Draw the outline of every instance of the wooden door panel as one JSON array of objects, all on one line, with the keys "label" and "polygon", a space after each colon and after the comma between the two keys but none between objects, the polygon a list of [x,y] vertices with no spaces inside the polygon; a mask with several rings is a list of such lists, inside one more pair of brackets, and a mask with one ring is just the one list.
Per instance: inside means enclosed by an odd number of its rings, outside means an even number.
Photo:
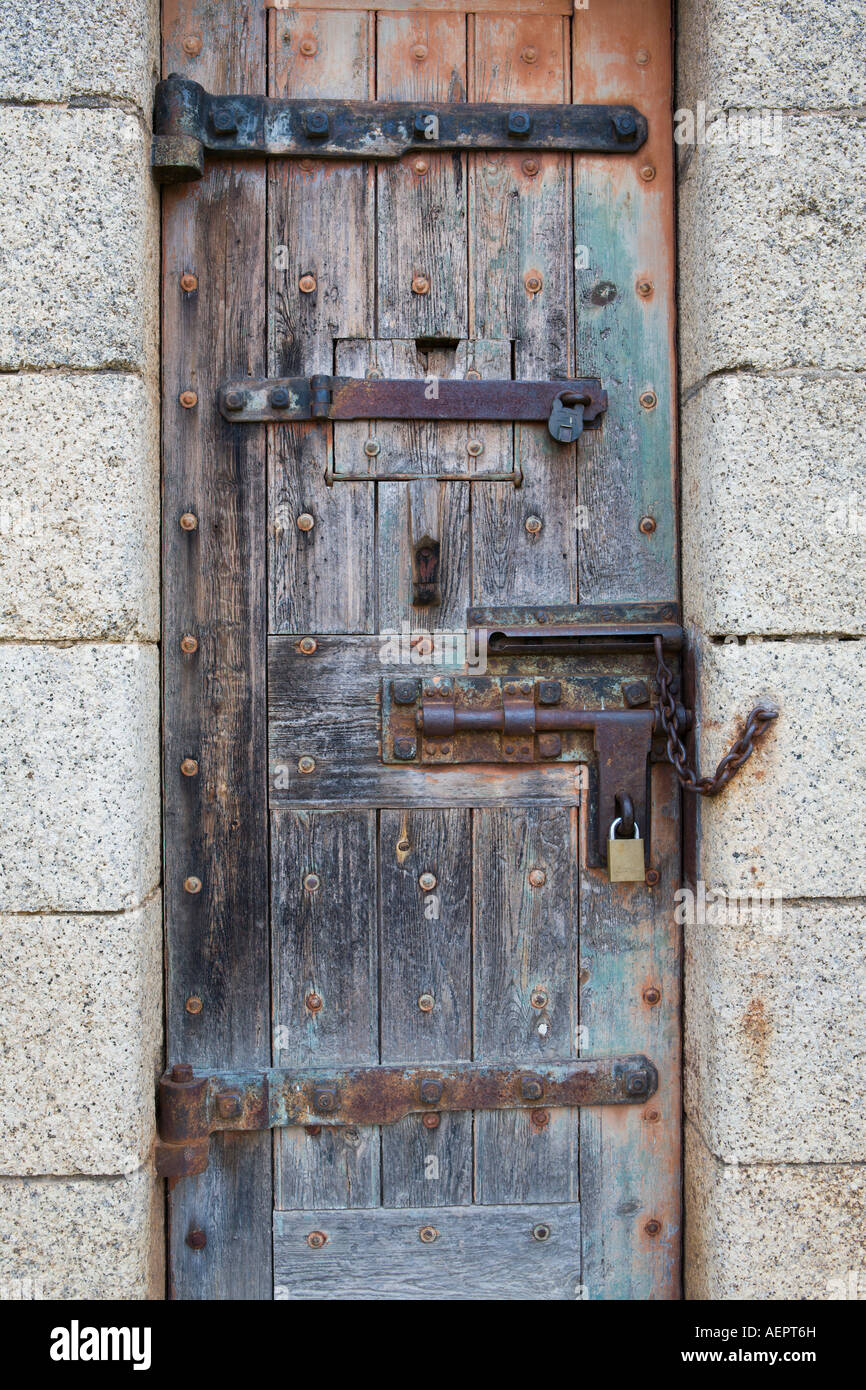
[{"label": "wooden door panel", "polygon": [[[171,1198],[172,1277],[178,1297],[541,1299],[676,1297],[679,1262],[679,947],[671,901],[679,876],[679,791],[672,768],[654,764],[648,841],[658,884],[613,885],[595,862],[597,776],[591,731],[557,764],[406,766],[383,762],[382,682],[434,674],[423,644],[465,632],[470,607],[675,599],[677,592],[674,430],[670,14],[663,0],[611,0],[575,11],[567,0],[432,0],[424,7],[329,0],[263,12],[250,2],[165,0],[165,65],[217,92],[428,102],[631,102],[650,118],[650,140],[636,155],[575,156],[547,151],[414,153],[394,162],[319,158],[209,159],[203,180],[165,193],[166,900],[170,1055],[212,1070],[505,1062],[517,1069],[571,1058],[643,1053],[659,1068],[659,1091],[644,1104],[411,1114],[391,1125],[309,1125],[214,1138],[209,1172],[177,1184]],[[471,379],[600,377],[610,399],[603,427],[564,447],[540,424],[372,420],[259,425],[225,421],[212,402],[222,379],[321,373],[353,377]],[[536,656],[535,675],[609,674],[606,657]],[[647,676],[646,656],[617,657],[615,702],[624,679]],[[418,602],[423,549],[438,556],[432,601]],[[493,659],[496,673],[519,676],[521,655]],[[207,1255],[185,1243],[194,1225],[208,1229]],[[195,632],[196,659],[180,655],[179,635]],[[177,292],[184,271],[199,277],[195,294]],[[181,535],[178,517],[194,510],[198,528]],[[188,388],[199,394],[195,412],[177,402]],[[178,776],[181,759],[194,757],[197,776]]]}]

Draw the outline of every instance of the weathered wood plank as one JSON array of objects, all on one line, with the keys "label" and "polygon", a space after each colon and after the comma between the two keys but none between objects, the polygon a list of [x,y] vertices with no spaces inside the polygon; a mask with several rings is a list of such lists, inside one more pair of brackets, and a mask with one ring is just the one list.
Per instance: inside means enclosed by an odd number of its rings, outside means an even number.
[{"label": "weathered wood plank", "polygon": [[[264,437],[224,422],[215,405],[219,379],[261,369],[265,362],[265,172],[261,163],[211,160],[202,182],[163,192],[163,358],[164,564],[163,649],[167,1058],[205,1067],[270,1065],[266,787]],[[216,1146],[207,1174],[175,1184],[169,1202],[170,1292],[177,1299],[258,1299],[271,1297],[271,1140],[269,1134],[250,1134]],[[260,10],[245,2],[217,14],[188,0],[165,0],[163,72],[179,72],[214,90],[264,90],[265,29]],[[206,1250],[190,1250],[185,1238],[193,1225],[206,1231]],[[198,638],[198,651],[185,656],[178,645],[184,633]],[[200,54],[189,56],[182,41],[191,33],[202,39]],[[186,757],[198,761],[198,776],[183,776],[179,767]],[[197,393],[197,405],[185,410],[177,398],[187,389]],[[198,517],[196,530],[181,530],[178,519],[186,512]],[[179,283],[182,274],[197,276],[197,289],[184,291]],[[190,876],[202,880],[200,893],[183,890]],[[193,997],[201,1001],[199,1012],[186,1007]]]},{"label": "weathered wood plank", "polygon": [[[380,820],[381,972],[380,976],[381,1050],[383,1062],[452,1061],[472,1058],[471,959],[471,862],[466,850],[471,838],[471,811],[453,810],[381,811]],[[438,1127],[430,1128],[423,1121],[431,1117],[415,1114],[382,1129],[382,1200],[384,1206],[450,1205],[472,1201],[472,1114],[447,1112],[436,1116]],[[435,883],[428,890],[419,882],[424,874],[432,874]],[[419,1001],[426,993],[433,998],[432,1008],[420,1008]]]},{"label": "weathered wood plank", "polygon": [[[569,15],[573,12],[574,0],[423,0],[423,4],[416,7],[428,12],[445,11],[458,13],[469,12],[500,12],[526,14],[552,14]],[[416,8],[411,0],[266,0],[266,7],[277,11],[336,10],[362,11],[373,10],[381,12],[404,11]]]},{"label": "weathered wood plank", "polygon": [[[371,166],[358,161],[275,160],[269,163],[269,370],[272,375],[333,373],[336,339],[373,336],[374,174]],[[375,497],[373,484],[331,489],[324,478],[333,447],[330,431],[314,423],[280,425],[270,430],[270,517],[271,629],[278,631],[375,631]],[[373,96],[373,15],[277,13],[274,22],[271,95],[283,97],[332,96],[367,98]],[[311,530],[298,529],[297,518],[305,513],[314,518]]]},{"label": "weathered wood plank", "polygon": [[[378,169],[378,214],[377,337],[416,337],[467,338],[467,312],[466,155],[456,152],[415,154]],[[377,19],[376,99],[458,102],[466,101],[466,20],[463,14],[426,12],[420,9],[398,14],[380,14]]]},{"label": "weathered wood plank", "polygon": [[[671,24],[669,0],[610,0],[574,13],[574,102],[632,102],[649,117],[649,140],[636,155],[613,158],[575,156],[575,223],[578,372],[602,378],[611,400],[601,433],[586,441],[579,477],[579,499],[585,523],[580,535],[580,596],[585,603],[635,598],[675,598],[678,592],[678,553],[675,474],[676,422],[674,367],[675,299],[673,143],[671,125]],[[657,527],[648,535],[638,529],[642,516],[652,516]],[[658,404],[648,409],[640,404],[646,392],[654,393]]]},{"label": "weathered wood plank", "polygon": [[[426,770],[382,764],[380,756],[380,680],[429,672],[432,668],[407,665],[387,659],[387,637],[319,637],[316,652],[306,657],[299,651],[297,639],[283,636],[269,639],[270,773],[271,803],[319,806],[467,806],[559,801],[575,805],[578,766],[484,765]],[[302,756],[314,757],[315,769],[302,774],[297,765]]]},{"label": "weathered wood plank", "polygon": [[[281,1296],[289,1299],[368,1300],[574,1300],[581,1297],[579,1205],[542,1203],[535,1205],[424,1207],[397,1210],[276,1212],[274,1222],[276,1284]],[[315,1229],[328,1237],[320,1249],[311,1248],[306,1237]],[[436,1231],[436,1237],[426,1242],[419,1237],[422,1230]]]},{"label": "weathered wood plank", "polygon": [[653,867],[662,875],[657,886],[610,884],[603,870],[581,869],[581,1026],[587,1054],[608,1055],[623,1049],[639,1050],[654,1062],[659,1072],[659,1090],[645,1106],[586,1109],[581,1111],[581,1199],[583,1206],[584,1281],[589,1299],[674,1299],[680,1297],[680,940],[673,913],[673,894],[680,882],[679,835],[679,790],[673,768],[662,764],[653,767]]},{"label": "weathered wood plank", "polygon": [[[475,1059],[507,1058],[528,1066],[552,1056],[577,1056],[578,999],[577,994],[578,925],[576,864],[577,822],[575,810],[558,808],[480,809],[474,813],[473,848],[473,895],[474,905],[473,992]],[[478,1202],[577,1200],[579,1113],[573,1110],[540,1108],[532,1111],[477,1113],[475,1120],[475,1195]],[[529,880],[541,872],[543,883]]]},{"label": "weathered wood plank", "polygon": [[[274,1027],[276,1064],[308,1066],[348,1063],[376,1063],[379,1059],[377,985],[378,956],[375,811],[310,812],[278,811],[272,817],[274,980]],[[322,1128],[317,1134],[296,1126],[277,1131],[276,1205],[287,1208],[378,1205],[380,1189],[380,1148],[378,1127]]]},{"label": "weathered wood plank", "polygon": [[[534,152],[519,154],[489,152],[469,156],[470,204],[470,323],[473,336],[514,339],[514,375],[526,379],[573,375],[573,275],[571,263],[571,169],[567,156]],[[493,486],[473,498],[474,602],[573,602],[577,595],[576,447],[556,444],[543,426],[516,426],[516,453],[526,481],[519,493],[504,485]],[[561,19],[478,14],[469,20],[471,101],[568,101],[568,22]]]}]

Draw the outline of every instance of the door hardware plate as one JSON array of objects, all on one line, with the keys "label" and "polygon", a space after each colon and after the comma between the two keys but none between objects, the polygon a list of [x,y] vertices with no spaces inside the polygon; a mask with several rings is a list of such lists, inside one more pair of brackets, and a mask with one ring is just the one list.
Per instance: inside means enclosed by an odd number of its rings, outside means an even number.
[{"label": "door hardware plate", "polygon": [[209,1136],[216,1131],[260,1130],[294,1125],[349,1126],[394,1123],[412,1113],[505,1110],[643,1103],[658,1089],[658,1069],[643,1055],[628,1055],[600,1059],[588,1058],[531,1065],[458,1063],[403,1066],[373,1066],[325,1071],[271,1070],[253,1073],[194,1073],[190,1066],[174,1066],[159,1082],[159,1135],[156,1158],[157,1172],[169,1178],[204,1172],[209,1159]]},{"label": "door hardware plate", "polygon": [[532,422],[549,421],[555,403],[561,395],[577,395],[583,400],[583,429],[599,429],[609,401],[599,379],[525,381],[436,379],[434,392],[426,379],[349,378],[318,374],[311,377],[258,379],[248,378],[223,383],[219,390],[219,412],[234,423],[272,422],[317,419],[346,420],[377,419],[400,420],[454,420]]},{"label": "door hardware plate", "polygon": [[538,150],[633,154],[647,141],[648,119],[630,105],[556,105],[485,103],[368,102],[321,99],[281,99],[252,95],[213,95],[191,79],[174,74],[157,84],[154,107],[154,132],[151,161],[155,179],[162,183],[189,181],[203,176],[205,151],[217,155],[307,157],[330,159],[395,160],[412,151],[463,150]]}]

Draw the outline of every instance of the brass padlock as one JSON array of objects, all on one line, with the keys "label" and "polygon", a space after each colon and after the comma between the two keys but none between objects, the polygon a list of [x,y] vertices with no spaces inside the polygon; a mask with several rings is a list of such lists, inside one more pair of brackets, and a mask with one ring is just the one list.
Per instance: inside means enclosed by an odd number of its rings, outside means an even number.
[{"label": "brass padlock", "polygon": [[640,839],[638,823],[635,822],[633,839],[616,839],[616,830],[622,823],[622,818],[618,817],[612,822],[608,841],[608,874],[611,882],[645,882],[644,842]]}]

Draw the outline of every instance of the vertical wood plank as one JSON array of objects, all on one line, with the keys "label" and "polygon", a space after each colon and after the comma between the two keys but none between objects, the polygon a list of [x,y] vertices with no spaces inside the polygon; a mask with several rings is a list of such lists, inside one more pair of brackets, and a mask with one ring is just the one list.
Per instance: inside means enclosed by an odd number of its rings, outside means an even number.
[{"label": "vertical wood plank", "polygon": [[[303,812],[275,811],[272,816],[272,843],[275,1034],[278,1065],[306,1067],[374,1064],[379,1061],[376,857],[376,811]],[[277,1131],[276,1205],[281,1209],[378,1205],[380,1184],[379,1136],[377,1127],[322,1127],[317,1134],[297,1125]]]},{"label": "vertical wood plank", "polygon": [[[577,1055],[578,1001],[577,994],[578,920],[576,892],[577,817],[575,808],[475,809],[473,837],[473,915],[474,921],[473,1004],[476,1061],[508,1059],[530,1068],[534,1062]],[[579,1111],[547,1108],[541,1104],[537,1110],[476,1113],[475,1196],[480,1203],[578,1200]],[[543,872],[544,882],[533,887],[529,872]]]},{"label": "vertical wood plank", "polygon": [[[577,364],[580,375],[599,375],[610,393],[603,429],[586,440],[578,494],[585,522],[580,538],[580,601],[594,604],[633,598],[669,599],[678,597],[676,486],[674,194],[671,107],[671,21],[669,0],[610,0],[574,13],[574,102],[631,102],[649,117],[649,140],[635,156],[575,156],[575,246],[577,262]],[[638,529],[642,516],[652,516],[657,526],[648,536]],[[650,391],[658,403],[647,409],[639,402]],[[651,289],[643,296],[637,286],[645,282]]]},{"label": "vertical wood plank", "polygon": [[[466,155],[456,151],[413,155],[378,167],[378,311],[377,334],[378,338],[467,337]],[[431,14],[419,9],[405,14],[380,14],[377,18],[377,100],[466,101],[466,17],[462,14]]]},{"label": "vertical wood plank", "polygon": [[[163,318],[164,594],[163,625],[167,1058],[206,1068],[266,1066],[270,1063],[266,794],[265,651],[266,627],[264,441],[259,433],[225,423],[215,406],[219,379],[259,371],[265,364],[265,170],[260,162],[209,160],[202,181],[163,191]],[[271,1138],[266,1134],[236,1135],[214,1144],[208,1172],[175,1184],[169,1206],[171,1294],[178,1299],[255,1299],[271,1297]],[[265,20],[258,6],[241,2],[217,14],[188,0],[165,0],[163,71],[183,74],[216,91],[263,91],[265,75]],[[191,1226],[200,1226],[208,1237],[205,1250],[191,1250],[184,1241]],[[178,645],[184,633],[198,638],[198,651],[185,656]],[[198,776],[184,777],[179,768],[184,757],[198,760]],[[185,511],[198,516],[197,530],[186,532],[178,524]],[[185,293],[179,283],[182,273],[197,275],[198,289]],[[197,406],[184,410],[177,397],[189,389],[197,394]],[[189,36],[202,40],[200,53],[191,57],[182,45]],[[199,894],[183,890],[190,875],[202,880]],[[202,1001],[198,1013],[186,1006],[192,998]]]},{"label": "vertical wood plank", "polygon": [[[471,1059],[472,1035],[471,990],[471,864],[467,849],[471,834],[470,810],[381,811],[380,844],[381,924],[381,1046],[383,1063]],[[382,1129],[382,1199],[385,1206],[441,1206],[472,1201],[472,1114],[444,1112],[436,1128],[425,1127],[423,1115],[415,1114]],[[423,889],[419,880],[423,874],[432,874],[436,882],[431,890]],[[434,1006],[428,1011],[419,1006],[420,997],[431,994]]]},{"label": "vertical wood plank", "polygon": [[[373,336],[374,172],[366,161],[286,160],[269,163],[269,372],[273,375],[332,374],[337,339]],[[315,422],[271,427],[270,519],[271,625],[278,632],[367,632],[375,630],[375,497],[373,484],[331,489],[324,481],[332,444],[330,430]],[[373,15],[358,13],[278,12],[274,15],[271,94],[280,97],[336,96],[368,100],[373,94]],[[305,512],[315,518],[312,530],[299,530],[296,519]]]},{"label": "vertical wood plank", "polygon": [[[531,151],[520,154],[489,152],[469,155],[470,205],[470,311],[472,336],[514,339],[514,376],[532,379],[573,374],[573,276],[571,262],[571,171],[568,156]],[[575,601],[577,596],[576,479],[577,447],[555,444],[544,426],[526,425],[515,428],[517,455],[526,480],[519,494],[500,484],[476,493],[473,520],[474,602],[495,604]],[[477,101],[567,102],[569,98],[568,21],[558,17],[477,15],[470,19],[470,100]],[[541,529],[525,529],[530,516],[541,521]]]},{"label": "vertical wood plank", "polygon": [[[610,884],[604,871],[584,868],[581,875],[581,1022],[586,1051],[594,1055],[641,1052],[652,1059],[659,1071],[659,1091],[642,1107],[600,1107],[581,1111],[581,1193],[584,1285],[589,1299],[621,1300],[674,1299],[680,1296],[681,1217],[680,1212],[680,941],[673,910],[673,895],[680,882],[679,788],[673,768],[658,763],[652,775],[653,863],[661,876],[657,886]],[[656,1004],[644,992],[656,989],[661,997]],[[659,1222],[657,1233],[647,1224]]]}]

